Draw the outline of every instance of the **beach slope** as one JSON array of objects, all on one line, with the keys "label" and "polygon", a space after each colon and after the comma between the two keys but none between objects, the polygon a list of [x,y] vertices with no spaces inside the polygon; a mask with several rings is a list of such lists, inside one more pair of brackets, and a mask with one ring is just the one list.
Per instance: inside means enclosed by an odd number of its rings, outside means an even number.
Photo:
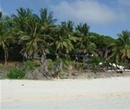
[{"label": "beach slope", "polygon": [[130,105],[130,78],[128,77],[115,77],[113,78],[92,79],[79,79],[71,80],[73,79],[62,80],[58,80],[44,81],[40,80],[36,81],[32,80],[0,80],[1,94],[1,109],[116,109],[114,108],[120,109],[124,108],[125,109],[129,109]]}]

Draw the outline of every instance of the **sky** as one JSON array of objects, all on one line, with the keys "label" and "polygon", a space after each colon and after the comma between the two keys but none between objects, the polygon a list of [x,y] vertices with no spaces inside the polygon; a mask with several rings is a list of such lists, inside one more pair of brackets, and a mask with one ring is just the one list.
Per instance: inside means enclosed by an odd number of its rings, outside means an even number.
[{"label": "sky", "polygon": [[58,19],[57,23],[64,21],[72,20],[75,24],[83,23],[87,23],[90,27],[90,32],[94,32],[98,33],[102,35],[110,36],[114,38],[118,38],[118,35],[116,34],[120,34],[123,30],[129,30],[130,32],[130,0],[0,0],[0,11],[1,11],[6,15],[16,14],[16,9],[19,9],[20,7],[32,9],[34,13],[38,14],[40,9],[42,8],[46,8],[51,12],[52,10],[54,18]]}]

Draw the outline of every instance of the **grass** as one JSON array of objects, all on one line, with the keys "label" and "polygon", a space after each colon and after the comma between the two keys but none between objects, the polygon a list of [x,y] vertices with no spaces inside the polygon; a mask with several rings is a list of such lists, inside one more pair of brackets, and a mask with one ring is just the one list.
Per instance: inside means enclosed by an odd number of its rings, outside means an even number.
[{"label": "grass", "polygon": [[0,79],[4,79],[7,78],[7,75],[12,68],[14,68],[14,66],[5,65],[0,63]]},{"label": "grass", "polygon": [[6,65],[8,66],[2,65],[0,65],[0,71],[8,71],[13,68],[15,67],[11,66]]},{"label": "grass", "polygon": [[8,73],[11,69],[15,67],[15,63],[13,62],[9,62],[8,65],[4,65],[1,61],[0,66],[0,72],[4,72]]}]

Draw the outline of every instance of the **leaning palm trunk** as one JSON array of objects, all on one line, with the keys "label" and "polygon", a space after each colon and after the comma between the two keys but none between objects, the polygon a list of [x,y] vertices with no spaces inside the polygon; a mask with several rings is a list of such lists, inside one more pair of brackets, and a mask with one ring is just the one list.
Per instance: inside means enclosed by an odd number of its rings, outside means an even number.
[{"label": "leaning palm trunk", "polygon": [[46,58],[46,52],[44,50],[43,53],[41,57],[41,64],[40,71],[45,78],[48,79],[51,77],[51,76],[48,70],[48,64],[49,64],[47,59]]},{"label": "leaning palm trunk", "polygon": [[46,54],[44,50],[43,51],[41,58],[41,63],[43,64],[46,58]]},{"label": "leaning palm trunk", "polygon": [[41,66],[44,72],[48,72],[47,66],[46,53],[43,49],[42,57],[41,55],[41,61],[42,65]]},{"label": "leaning palm trunk", "polygon": [[5,60],[4,64],[7,65],[8,64],[7,59],[8,61],[8,52],[5,48],[4,51],[4,56],[5,54],[4,58],[5,56]]}]

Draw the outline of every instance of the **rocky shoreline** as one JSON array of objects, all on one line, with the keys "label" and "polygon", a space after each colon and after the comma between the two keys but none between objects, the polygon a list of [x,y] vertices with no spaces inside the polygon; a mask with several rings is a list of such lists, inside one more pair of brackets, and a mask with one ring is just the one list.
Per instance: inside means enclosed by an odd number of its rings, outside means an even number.
[{"label": "rocky shoreline", "polygon": [[[125,71],[121,73],[117,73],[116,71],[111,71],[101,72],[97,72],[95,73],[89,70],[88,70],[81,72],[77,71],[65,72],[61,72],[58,76],[54,77],[51,77],[52,75],[51,76],[47,75],[43,75],[43,74],[39,72],[35,72],[27,73],[26,77],[23,79],[32,80],[44,80],[59,79],[89,79],[104,78],[119,77],[130,77],[130,71]],[[7,79],[7,73],[3,72],[0,72],[0,79]]]}]

